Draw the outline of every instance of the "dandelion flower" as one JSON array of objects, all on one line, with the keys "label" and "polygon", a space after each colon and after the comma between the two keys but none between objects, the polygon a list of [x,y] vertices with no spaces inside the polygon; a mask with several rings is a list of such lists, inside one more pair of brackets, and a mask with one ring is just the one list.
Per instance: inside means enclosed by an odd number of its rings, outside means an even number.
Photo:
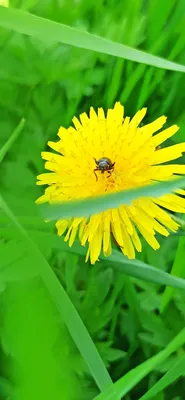
[{"label": "dandelion flower", "polygon": [[[174,175],[185,174],[185,165],[167,163],[180,157],[185,150],[185,143],[176,144],[169,147],[161,148],[161,144],[177,132],[178,126],[174,125],[158,133],[166,121],[166,117],[162,116],[145,126],[139,126],[146,113],[146,107],[137,112],[133,118],[124,117],[124,108],[118,101],[113,109],[109,109],[106,116],[102,108],[98,108],[98,114],[91,107],[89,115],[82,113],[79,120],[74,116],[73,121],[74,126],[67,129],[60,127],[58,134],[60,140],[56,142],[48,142],[48,144],[57,154],[53,152],[42,152],[42,158],[46,161],[45,168],[51,172],[39,175],[37,184],[49,186],[45,189],[45,194],[38,199],[37,203],[49,202],[49,203],[82,199],[133,188],[149,184],[156,180],[163,181],[170,179]],[[135,249],[140,253],[142,248],[139,232],[153,249],[157,250],[160,246],[155,236],[157,232],[164,236],[168,236],[170,231],[175,232],[179,226],[172,218],[167,211],[185,213],[185,190],[176,190],[175,192],[158,198],[139,198],[130,205],[121,204],[118,208],[110,209],[88,218],[83,218],[76,217],[57,221],[56,225],[59,235],[65,234],[64,240],[69,242],[69,246],[73,245],[76,236],[78,236],[82,246],[88,245],[86,260],[90,259],[92,265],[97,261],[102,248],[104,256],[109,256],[111,252],[111,238],[115,239],[123,253],[130,259],[135,258]]]}]

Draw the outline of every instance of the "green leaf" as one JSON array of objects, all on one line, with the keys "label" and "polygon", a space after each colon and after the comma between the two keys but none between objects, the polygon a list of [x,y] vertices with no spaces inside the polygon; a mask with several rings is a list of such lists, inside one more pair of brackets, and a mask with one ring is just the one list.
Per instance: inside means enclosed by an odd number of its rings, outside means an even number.
[{"label": "green leaf", "polygon": [[139,400],[149,400],[153,398],[153,397],[157,395],[167,387],[180,377],[185,375],[185,356],[184,356],[179,360],[178,360],[172,368],[158,381],[152,387],[152,388],[147,391]]},{"label": "green leaf", "polygon": [[54,41],[63,43],[86,49],[95,51],[123,58],[141,63],[152,65],[156,67],[185,72],[185,66],[175,63],[153,55],[103,38],[80,30],[72,27],[39,17],[35,15],[27,13],[17,9],[15,9],[0,7],[0,26],[31,36],[35,36],[39,39],[42,39],[49,42]]},{"label": "green leaf", "polygon": [[163,362],[174,352],[185,343],[185,328],[180,333],[176,335],[174,339],[166,346],[166,348],[146,361],[135,368],[131,370],[124,376],[118,380],[115,384],[108,388],[102,393],[97,396],[94,400],[115,400],[115,395],[120,399],[124,396],[139,382],[153,370],[159,365]]},{"label": "green leaf", "polygon": [[104,196],[100,196],[81,200],[64,202],[59,204],[42,204],[37,207],[40,208],[40,212],[44,215],[45,219],[51,220],[55,220],[78,216],[83,217],[98,213],[104,211],[108,209],[115,208],[122,204],[128,205],[132,203],[132,201],[140,197],[159,197],[165,194],[167,194],[174,190],[185,186],[185,177],[179,179],[179,178],[172,181],[156,183],[140,187],[109,194]]},{"label": "green leaf", "polygon": [[65,291],[49,265],[35,244],[24,229],[1,196],[0,197],[0,207],[12,222],[20,236],[25,242],[25,246],[30,254],[30,259],[44,282],[52,298],[56,305],[61,316],[65,322],[73,339],[86,362],[100,390],[103,390],[112,383],[111,379],[97,350],[79,315]]},{"label": "green leaf", "polygon": [[0,163],[1,163],[5,156],[8,151],[16,139],[17,139],[21,132],[23,128],[25,123],[25,119],[23,118],[22,118],[17,126],[7,141],[4,145],[0,150]]},{"label": "green leaf", "polygon": [[[181,277],[184,277],[185,275],[185,260],[184,256],[185,248],[185,239],[184,237],[180,237],[177,250],[176,253],[171,272],[171,276],[175,276],[174,275]],[[174,293],[174,288],[172,288],[166,287],[162,297],[162,300],[160,312],[164,312],[170,301],[171,300]]]}]

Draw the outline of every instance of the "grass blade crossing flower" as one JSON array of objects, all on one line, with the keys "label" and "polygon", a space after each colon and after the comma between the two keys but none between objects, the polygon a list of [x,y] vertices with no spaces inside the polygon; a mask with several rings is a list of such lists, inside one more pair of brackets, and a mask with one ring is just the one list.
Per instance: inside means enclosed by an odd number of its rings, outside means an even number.
[{"label": "grass blade crossing flower", "polygon": [[[60,140],[56,142],[48,142],[49,146],[58,153],[42,152],[42,158],[46,160],[45,168],[51,172],[38,175],[38,185],[48,185],[43,196],[38,199],[37,203],[47,202],[52,203],[82,199],[147,185],[156,181],[165,181],[173,178],[173,176],[185,174],[185,165],[166,163],[181,157],[185,149],[185,143],[178,144],[162,148],[161,144],[177,132],[178,126],[174,125],[158,133],[166,121],[166,117],[162,116],[147,125],[138,127],[146,113],[146,108],[138,111],[132,119],[124,116],[124,108],[120,103],[116,103],[113,109],[109,109],[106,116],[102,108],[98,108],[98,114],[91,107],[89,115],[82,113],[79,120],[74,116],[73,121],[74,126],[67,129],[60,127],[58,134]],[[116,209],[110,209],[88,218],[75,217],[57,221],[56,225],[59,235],[65,234],[64,240],[69,242],[71,247],[77,235],[82,245],[89,243],[86,260],[90,257],[92,265],[96,262],[102,249],[105,256],[109,256],[111,252],[111,237],[116,241],[123,253],[131,259],[135,257],[135,249],[140,252],[142,248],[139,231],[153,249],[157,250],[160,246],[155,236],[156,232],[168,237],[170,229],[174,233],[179,226],[165,210],[185,213],[185,190],[177,190],[174,192],[157,198],[143,197],[133,201],[131,205],[121,205]]]}]

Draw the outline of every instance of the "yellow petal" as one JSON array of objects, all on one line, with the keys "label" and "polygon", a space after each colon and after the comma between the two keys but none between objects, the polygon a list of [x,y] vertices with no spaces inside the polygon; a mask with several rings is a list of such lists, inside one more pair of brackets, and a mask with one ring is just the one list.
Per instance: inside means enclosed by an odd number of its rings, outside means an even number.
[{"label": "yellow petal", "polygon": [[88,262],[90,254],[90,249],[89,247],[86,255],[85,262]]},{"label": "yellow petal", "polygon": [[56,142],[48,141],[48,146],[58,152],[62,154],[63,152],[63,147],[61,141]]},{"label": "yellow petal", "polygon": [[47,161],[45,164],[45,169],[55,172],[57,172],[58,168],[58,165],[57,164],[53,162]]},{"label": "yellow petal", "polygon": [[48,184],[57,183],[57,174],[53,173],[43,173],[45,174],[41,174],[37,176],[37,179],[41,181],[42,182],[37,182],[37,186],[38,185]]},{"label": "yellow petal", "polygon": [[180,128],[176,125],[174,125],[166,129],[160,133],[155,135],[152,139],[153,143],[154,143],[155,147],[159,145],[175,134],[179,129]]},{"label": "yellow petal", "polygon": [[81,243],[82,241],[83,235],[87,228],[87,220],[84,218],[80,224],[79,231],[79,239]]},{"label": "yellow petal", "polygon": [[169,147],[159,150],[154,153],[154,157],[152,161],[153,165],[158,164],[173,160],[178,158],[181,157],[183,152],[185,152],[185,143],[178,143],[180,144],[173,145]]},{"label": "yellow petal", "polygon": [[103,108],[98,108],[98,119],[103,120],[105,120],[105,114]]},{"label": "yellow petal", "polygon": [[131,120],[130,124],[130,128],[136,128],[140,123],[143,119],[146,114],[147,110],[147,108],[144,108],[142,109],[136,113],[132,119]]},{"label": "yellow petal", "polygon": [[70,248],[73,244],[75,240],[78,229],[77,225],[76,227],[73,227],[71,233],[69,240],[69,246]]},{"label": "yellow petal", "polygon": [[85,127],[89,125],[89,119],[86,113],[85,112],[81,114],[80,115],[80,120],[84,128]]},{"label": "yellow petal", "polygon": [[57,231],[58,229],[58,234],[59,236],[63,235],[63,234],[66,230],[70,223],[70,219],[66,219],[68,220],[61,220],[57,221],[56,225]]},{"label": "yellow petal", "polygon": [[96,235],[93,236],[92,240],[91,240],[89,245],[90,251],[90,259],[92,264],[93,264],[97,261],[101,250],[102,240],[102,230],[101,228],[97,230]]},{"label": "yellow petal", "polygon": [[113,109],[113,112],[115,116],[116,121],[121,124],[123,120],[124,112],[124,107],[119,103],[121,102],[116,102]]},{"label": "yellow petal", "polygon": [[109,241],[109,246],[105,251],[104,249],[104,254],[106,257],[111,256],[109,255],[113,252],[112,251],[111,241]]},{"label": "yellow petal", "polygon": [[128,232],[128,233],[132,235],[133,231],[133,226],[127,212],[127,208],[126,206],[120,205],[119,207],[119,211],[122,221],[125,225]]},{"label": "yellow petal", "polygon": [[122,230],[119,216],[117,215],[117,218],[114,217],[114,214],[119,214],[118,213],[116,209],[115,209],[113,210],[112,210],[111,227],[113,235],[115,238],[117,242],[120,246],[122,246],[124,245],[123,241]]},{"label": "yellow petal", "polygon": [[61,126],[59,129],[58,134],[57,135],[61,138],[59,139],[63,139],[63,136],[64,138],[67,133],[68,135],[68,130],[65,128]]},{"label": "yellow petal", "polygon": [[47,195],[45,194],[41,196],[36,200],[36,204],[42,204],[46,202],[48,202],[50,197]]},{"label": "yellow petal", "polygon": [[157,221],[156,221],[155,217],[152,216],[152,218],[150,215],[147,208],[144,208],[144,203],[142,207],[142,201],[138,201],[138,209],[140,217],[142,221],[145,220],[147,226],[151,226],[154,231],[158,232],[164,236],[168,236],[169,234],[169,232]]},{"label": "yellow petal", "polygon": [[109,212],[104,213],[103,224],[103,249],[105,256],[110,246],[110,212],[108,211]]},{"label": "yellow petal", "polygon": [[89,226],[89,239],[87,240],[91,241],[98,228],[102,218],[102,213],[96,215],[94,215],[90,217]]},{"label": "yellow petal", "polygon": [[134,245],[137,251],[140,252],[142,251],[142,247],[141,242],[135,227],[133,225],[133,231],[131,235],[131,238]]},{"label": "yellow petal", "polygon": [[151,133],[152,134],[159,130],[165,123],[167,118],[164,116],[162,116],[160,117],[154,121],[148,124],[141,128],[139,129],[141,129],[143,133],[147,131]]},{"label": "yellow petal", "polygon": [[93,107],[90,107],[90,118],[93,122],[97,121],[97,115]]},{"label": "yellow petal", "polygon": [[161,180],[169,178],[174,174],[181,175],[181,174],[185,174],[185,165],[171,164],[171,165],[153,166],[150,173],[151,179]]},{"label": "yellow petal", "polygon": [[121,246],[121,249],[124,254],[128,256],[129,259],[131,259],[135,258],[135,252],[133,244],[131,240],[130,236],[124,226],[122,224],[121,229],[122,227],[123,246]]},{"label": "yellow petal", "polygon": [[72,119],[72,121],[76,129],[77,130],[81,131],[82,127],[82,125],[81,125],[79,120],[75,117]]},{"label": "yellow petal", "polygon": [[158,199],[155,199],[154,198],[150,205],[150,208],[152,212],[152,216],[154,217],[160,222],[168,228],[172,230],[172,231],[176,231],[178,228],[178,224],[173,220],[169,214],[156,204],[155,205],[156,200],[158,201]]},{"label": "yellow petal", "polygon": [[139,229],[142,235],[148,244],[155,250],[159,249],[160,247],[160,246],[154,235],[153,235],[146,231],[143,227],[139,227]]},{"label": "yellow petal", "polygon": [[176,193],[180,193],[178,194],[185,196],[185,190],[181,189],[177,189],[176,192]]},{"label": "yellow petal", "polygon": [[156,198],[155,203],[167,209],[168,210],[181,213],[185,213],[185,208],[184,208],[181,206],[173,202],[166,199],[165,199],[159,198],[161,199],[157,199]]}]

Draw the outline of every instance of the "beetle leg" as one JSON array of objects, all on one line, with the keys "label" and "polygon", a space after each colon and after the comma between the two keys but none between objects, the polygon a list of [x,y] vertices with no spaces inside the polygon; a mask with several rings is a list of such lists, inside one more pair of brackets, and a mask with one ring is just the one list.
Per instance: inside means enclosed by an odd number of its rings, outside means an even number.
[{"label": "beetle leg", "polygon": [[98,164],[98,162],[95,157],[93,157],[96,164],[97,166]]},{"label": "beetle leg", "polygon": [[96,178],[96,181],[98,181],[98,178],[96,172],[96,171],[100,170],[97,168],[95,169],[93,170],[95,171],[93,171]]}]

